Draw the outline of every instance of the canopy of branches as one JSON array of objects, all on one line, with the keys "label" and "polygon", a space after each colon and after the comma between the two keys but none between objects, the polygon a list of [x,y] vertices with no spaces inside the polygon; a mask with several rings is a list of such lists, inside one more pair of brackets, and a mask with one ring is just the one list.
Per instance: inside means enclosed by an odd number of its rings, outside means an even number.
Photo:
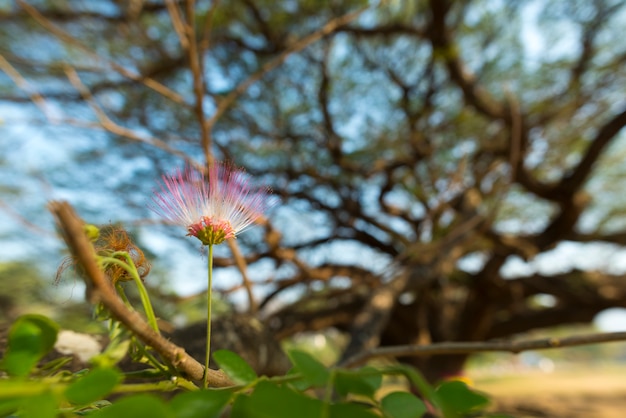
[{"label": "canopy of branches", "polygon": [[279,339],[301,331],[336,327],[351,336],[344,358],[375,345],[484,340],[551,325],[588,321],[605,308],[626,306],[626,290],[619,269],[591,270],[579,260],[567,260],[559,272],[523,271],[512,279],[502,268],[513,259],[532,261],[569,242],[595,249],[600,242],[618,249],[626,243],[623,193],[626,111],[626,44],[619,41],[626,15],[623,1],[601,0],[590,2],[552,1],[293,1],[248,0],[202,1],[21,1],[0,10],[0,105],[5,109],[1,163],[4,215],[28,225],[29,239],[53,228],[42,221],[44,197],[67,195],[89,221],[134,221],[136,230],[151,237],[165,229],[140,220],[150,217],[145,205],[157,176],[189,159],[200,165],[214,159],[234,161],[259,181],[269,183],[280,202],[264,224],[225,247],[216,261],[218,267],[235,266],[241,285],[228,291],[247,291],[249,309],[262,313]]}]

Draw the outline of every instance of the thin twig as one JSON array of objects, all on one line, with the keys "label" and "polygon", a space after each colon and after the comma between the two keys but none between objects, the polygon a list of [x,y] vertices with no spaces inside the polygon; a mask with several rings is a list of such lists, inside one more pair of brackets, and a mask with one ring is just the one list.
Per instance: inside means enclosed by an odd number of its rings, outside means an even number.
[{"label": "thin twig", "polygon": [[525,351],[551,349],[587,345],[601,343],[626,341],[626,332],[612,332],[608,333],[599,333],[565,337],[561,338],[552,338],[516,341],[468,342],[447,342],[424,345],[405,345],[381,347],[364,351],[352,357],[341,364],[342,367],[353,367],[363,364],[372,358],[390,358],[404,356],[425,356],[449,354],[470,354],[480,352],[507,352],[515,354]]},{"label": "thin twig", "polygon": [[172,0],[166,0],[166,4],[170,18],[172,22],[172,25],[179,39],[180,44],[184,50],[188,50],[189,44],[185,32],[185,24],[182,18],[177,4]]},{"label": "thin twig", "polygon": [[186,20],[182,17],[178,5],[172,0],[166,0],[167,7],[173,27],[178,37],[180,43],[188,58],[190,70],[193,78],[194,111],[200,127],[201,140],[201,144],[207,164],[210,165],[214,163],[211,144],[211,134],[205,121],[204,99],[205,85],[203,66],[203,50],[199,48],[196,34],[195,19],[195,1],[191,0],[186,0]]},{"label": "thin twig", "polygon": [[237,99],[242,94],[252,85],[262,78],[267,73],[280,65],[291,55],[300,51],[339,28],[346,25],[354,20],[371,7],[368,5],[355,11],[336,18],[326,23],[323,27],[311,34],[295,42],[291,45],[282,53],[262,66],[258,71],[254,73],[242,82],[225,97],[220,102],[215,112],[211,118],[206,121],[207,127],[209,131],[224,113]]},{"label": "thin twig", "polygon": [[511,123],[510,127],[511,133],[510,154],[509,156],[511,173],[510,178],[513,180],[517,178],[517,172],[521,157],[522,145],[522,134],[523,118],[518,100],[510,89],[505,87],[504,91],[511,111]]},{"label": "thin twig", "polygon": [[209,166],[213,164],[214,160],[212,150],[212,141],[211,130],[205,122],[204,95],[205,91],[205,81],[203,67],[203,58],[200,54],[196,33],[195,18],[195,0],[186,0],[187,21],[185,25],[186,36],[189,47],[187,51],[189,59],[189,64],[193,79],[193,91],[195,99],[194,108],[200,129],[201,139],[201,144],[204,154],[206,162]]},{"label": "thin twig", "polygon": [[151,145],[185,159],[188,159],[188,155],[173,148],[161,139],[150,136],[141,136],[134,131],[119,125],[109,118],[102,108],[98,104],[88,88],[82,82],[78,74],[73,67],[67,66],[64,71],[70,82],[77,90],[96,115],[100,126],[105,130],[111,133],[136,141]]},{"label": "thin twig", "polygon": [[201,40],[199,44],[199,56],[204,56],[204,52],[209,49],[210,45],[211,35],[211,31],[213,27],[213,18],[217,9],[220,0],[214,0],[211,5],[211,7],[205,14],[205,19],[204,24],[202,30],[202,35]]},{"label": "thin twig", "polygon": [[90,48],[71,35],[55,25],[35,8],[23,0],[18,0],[19,5],[38,23],[48,31],[59,39],[80,49],[93,59],[107,63],[110,67],[121,75],[131,80],[139,82],[143,84],[147,87],[178,104],[188,106],[188,104],[182,96],[154,79],[131,71],[111,59],[106,58],[99,55]]},{"label": "thin twig", "polygon": [[241,274],[243,287],[245,288],[248,297],[249,305],[249,313],[255,313],[258,309],[258,304],[254,296],[252,288],[253,284],[250,280],[247,273],[247,264],[245,260],[235,239],[229,239],[227,241],[236,264]]},{"label": "thin twig", "polygon": [[[95,252],[83,230],[84,223],[77,215],[69,203],[61,201],[54,201],[49,204],[49,209],[56,219],[59,228],[71,252],[86,273],[84,277],[88,288],[92,289],[92,295],[94,299],[100,301],[112,314],[117,319],[146,344],[150,346],[179,370],[185,373],[191,380],[200,381],[204,376],[204,367],[192,357],[188,355],[182,347],[177,346],[154,331],[142,317],[136,312],[129,310],[115,292],[111,283],[98,266]],[[222,371],[208,370],[209,385],[213,387],[225,387],[234,385]]]},{"label": "thin twig", "polygon": [[0,54],[0,69],[7,74],[16,85],[28,95],[30,99],[41,111],[49,121],[54,121],[55,119],[51,113],[49,106],[42,95],[36,91],[20,73],[11,65],[9,61],[5,59],[3,55]]},{"label": "thin twig", "polygon": [[90,106],[98,118],[100,122],[93,122],[64,117],[64,116],[54,116],[49,109],[51,108],[44,96],[34,90],[25,78],[0,54],[0,70],[4,71],[14,82],[16,86],[28,94],[31,101],[39,108],[50,123],[66,124],[82,128],[95,129],[100,129],[126,138],[132,140],[154,146],[173,155],[178,156],[186,160],[189,159],[188,155],[171,147],[165,142],[156,137],[141,135],[131,130],[118,125],[109,118],[96,102],[88,88],[81,81],[75,68],[65,65],[64,69],[68,79],[79,92],[83,98]]}]

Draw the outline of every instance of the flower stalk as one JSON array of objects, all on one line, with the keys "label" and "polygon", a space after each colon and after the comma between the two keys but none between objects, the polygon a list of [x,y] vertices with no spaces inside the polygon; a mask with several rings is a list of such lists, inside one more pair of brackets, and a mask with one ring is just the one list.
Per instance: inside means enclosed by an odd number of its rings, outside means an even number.
[{"label": "flower stalk", "polygon": [[205,369],[204,388],[208,388],[208,374],[210,358],[211,346],[211,326],[212,304],[212,284],[213,262],[213,245],[209,243],[208,248],[208,278],[207,301],[207,335],[206,348]]},{"label": "flower stalk", "polygon": [[212,280],[213,270],[213,246],[218,245],[229,239],[234,239],[237,235],[250,226],[271,206],[267,188],[253,188],[244,171],[222,163],[210,164],[207,174],[202,173],[190,166],[185,167],[184,171],[178,170],[170,175],[164,175],[159,189],[155,189],[149,208],[172,223],[184,226],[187,230],[187,235],[197,238],[208,250],[207,328],[204,387],[208,386],[208,376],[210,356]]}]

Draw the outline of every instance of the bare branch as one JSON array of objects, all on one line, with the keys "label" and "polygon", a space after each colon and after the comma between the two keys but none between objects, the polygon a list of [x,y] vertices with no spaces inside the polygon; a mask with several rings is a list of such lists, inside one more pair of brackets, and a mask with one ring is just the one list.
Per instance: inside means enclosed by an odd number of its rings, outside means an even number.
[{"label": "bare branch", "polygon": [[510,117],[504,110],[504,106],[493,98],[488,92],[481,87],[463,64],[460,58],[459,52],[451,38],[451,34],[446,25],[446,21],[451,4],[448,0],[431,0],[430,5],[432,17],[432,22],[428,30],[428,35],[433,46],[443,58],[448,70],[451,79],[462,91],[466,102],[483,114],[490,118],[497,119],[506,120]]},{"label": "bare branch", "polygon": [[189,50],[189,41],[187,37],[186,23],[182,19],[178,5],[172,0],[166,0],[166,4],[172,23],[174,29],[181,45],[184,50]]},{"label": "bare branch", "polygon": [[4,71],[14,82],[17,86],[28,94],[31,100],[42,112],[47,119],[53,123],[66,123],[75,126],[92,129],[101,129],[126,138],[153,146],[184,159],[189,159],[188,155],[171,147],[165,142],[158,138],[140,134],[130,129],[120,126],[110,119],[97,103],[90,90],[83,84],[74,68],[67,66],[64,69],[69,81],[77,90],[83,99],[87,102],[98,118],[99,123],[95,123],[57,116],[53,115],[47,102],[44,96],[34,90],[23,76],[0,54],[0,69]]},{"label": "bare branch", "polygon": [[556,186],[556,190],[562,193],[572,194],[580,188],[584,182],[588,179],[596,162],[602,153],[616,136],[626,125],[626,108],[617,114],[599,129],[595,137],[592,141],[584,156],[575,169]]},{"label": "bare branch", "polygon": [[[139,12],[158,13],[165,7],[159,2],[151,2],[139,1],[129,3],[139,3],[140,7],[130,7],[132,13],[101,13],[96,11],[82,10],[66,10],[54,9],[45,10],[41,12],[47,19],[62,22],[71,22],[81,20],[89,20],[91,19],[99,21],[116,22],[127,22],[131,18],[135,18]],[[18,11],[14,12],[8,12],[0,11],[0,21],[15,21],[29,16],[27,13]]]},{"label": "bare branch", "polygon": [[23,0],[18,0],[18,2],[23,9],[44,28],[61,40],[80,49],[92,58],[102,62],[106,62],[113,69],[123,76],[137,82],[141,83],[165,97],[181,105],[188,105],[182,96],[152,78],[137,74],[129,70],[110,59],[100,56],[87,46],[51,22],[35,8],[27,3]]},{"label": "bare branch", "polygon": [[224,113],[237,99],[242,94],[252,85],[262,78],[268,72],[282,64],[290,55],[300,51],[343,26],[354,20],[371,7],[368,5],[357,10],[334,19],[330,21],[317,31],[309,35],[304,37],[290,45],[285,51],[275,58],[269,61],[265,64],[256,72],[241,83],[220,102],[213,116],[206,121],[209,131]]},{"label": "bare branch", "polygon": [[235,260],[237,267],[239,270],[242,277],[242,281],[248,297],[249,307],[250,313],[255,313],[258,309],[258,303],[257,303],[252,290],[252,283],[249,278],[247,272],[247,265],[246,261],[241,252],[238,244],[235,239],[228,239],[227,242]]},{"label": "bare branch", "polygon": [[424,345],[409,345],[382,347],[368,350],[352,357],[340,364],[341,367],[356,367],[374,358],[392,358],[404,356],[427,356],[447,354],[469,354],[481,352],[508,352],[516,354],[524,351],[550,349],[588,345],[602,343],[626,341],[626,332],[614,332],[612,333],[601,333],[566,337],[519,341],[470,342],[447,342]]},{"label": "bare branch", "polygon": [[156,147],[185,159],[188,159],[188,155],[171,147],[165,142],[158,138],[149,136],[141,135],[132,130],[119,125],[109,118],[107,114],[102,110],[95,100],[88,88],[82,82],[76,71],[70,67],[66,67],[66,74],[69,80],[72,84],[80,93],[96,115],[102,128],[111,133],[139,142],[145,143]]},{"label": "bare branch", "polygon": [[20,73],[0,54],[0,69],[7,74],[18,87],[28,94],[29,98],[41,111],[49,121],[53,121],[56,119],[51,113],[49,107],[44,98],[40,93],[36,91]]},{"label": "bare branch", "polygon": [[209,49],[211,41],[211,33],[213,26],[213,18],[217,9],[219,5],[219,0],[215,0],[211,3],[211,7],[205,14],[205,19],[204,24],[202,30],[202,35],[201,40],[198,47],[199,51],[199,56],[204,56],[204,51]]},{"label": "bare branch", "polygon": [[519,102],[513,93],[509,89],[505,89],[511,113],[510,119],[511,121],[510,127],[511,135],[509,153],[509,161],[511,172],[510,179],[512,180],[517,177],[516,172],[519,170],[524,170],[523,163],[523,150],[525,147],[523,142],[524,136],[522,131],[523,129],[523,117],[519,103]]},{"label": "bare branch", "polygon": [[206,163],[210,165],[214,163],[214,159],[212,149],[212,144],[211,127],[205,123],[204,96],[205,88],[205,81],[203,67],[203,58],[200,54],[201,51],[198,46],[195,23],[195,0],[186,0],[187,21],[184,27],[188,45],[188,51],[189,63],[193,78],[193,91],[195,99],[194,108],[200,129],[201,138],[201,143],[205,158]]},{"label": "bare branch", "polygon": [[[68,202],[54,201],[49,204],[49,208],[56,219],[57,223],[70,250],[85,272],[85,281],[88,289],[92,289],[93,300],[98,300],[123,324],[140,339],[169,361],[179,370],[185,373],[193,380],[202,380],[204,376],[204,367],[198,362],[186,353],[184,349],[172,343],[153,330],[143,318],[136,312],[129,310],[117,295],[111,284],[97,264],[95,251],[84,232],[84,223],[76,214]],[[208,370],[208,377],[209,385],[215,387],[225,387],[233,384],[222,371]]]}]

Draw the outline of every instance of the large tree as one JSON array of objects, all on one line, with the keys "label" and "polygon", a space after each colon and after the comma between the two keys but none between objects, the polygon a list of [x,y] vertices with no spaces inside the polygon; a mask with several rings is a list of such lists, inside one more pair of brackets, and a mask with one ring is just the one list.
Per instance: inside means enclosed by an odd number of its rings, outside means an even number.
[{"label": "large tree", "polygon": [[[217,266],[237,266],[249,298],[249,310],[266,319],[278,339],[303,331],[336,327],[350,336],[343,359],[375,346],[503,338],[539,327],[590,321],[603,309],[626,306],[626,288],[619,270],[587,271],[571,260],[558,274],[520,268],[514,276],[502,268],[513,259],[531,261],[550,255],[556,260],[562,243],[626,245],[620,183],[626,174],[621,160],[626,112],[622,91],[626,81],[626,46],[618,40],[626,13],[622,1],[598,0],[590,2],[396,1],[372,5],[365,1],[271,1],[267,0],[86,2],[21,1],[0,13],[0,67],[8,77],[0,79],[1,99],[16,106],[39,106],[47,120],[76,129],[52,135],[83,135],[86,128],[107,132],[82,142],[72,166],[40,169],[51,186],[79,190],[97,186],[112,195],[137,218],[148,216],[143,202],[158,174],[187,158],[203,164],[214,159],[230,159],[270,185],[281,202],[259,233],[244,235],[216,260]],[[422,368],[433,379],[462,369],[466,355],[401,359]],[[83,198],[86,213],[105,217],[96,202]]]}]

